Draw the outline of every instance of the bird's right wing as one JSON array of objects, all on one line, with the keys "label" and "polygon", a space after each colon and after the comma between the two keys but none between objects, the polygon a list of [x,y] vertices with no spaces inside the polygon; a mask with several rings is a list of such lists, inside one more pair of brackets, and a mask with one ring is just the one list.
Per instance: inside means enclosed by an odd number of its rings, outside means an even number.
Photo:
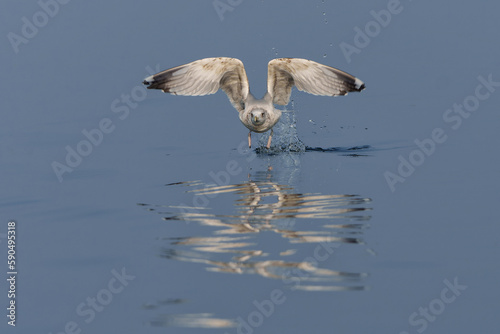
[{"label": "bird's right wing", "polygon": [[235,58],[219,57],[217,58],[207,58],[199,60],[163,71],[146,78],[143,83],[148,86],[147,89],[160,89],[167,93],[178,95],[183,95],[196,96],[214,94],[221,88],[227,95],[233,106],[239,111],[244,110],[244,104],[249,93],[249,88],[248,79],[242,62]]}]

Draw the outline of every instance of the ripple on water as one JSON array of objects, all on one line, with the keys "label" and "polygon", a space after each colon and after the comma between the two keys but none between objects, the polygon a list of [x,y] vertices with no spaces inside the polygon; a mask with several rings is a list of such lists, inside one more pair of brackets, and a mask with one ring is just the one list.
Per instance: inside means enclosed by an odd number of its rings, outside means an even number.
[{"label": "ripple on water", "polygon": [[[257,275],[265,278],[282,280],[289,289],[315,291],[364,290],[367,273],[363,271],[353,272],[321,267],[321,261],[311,259],[311,249],[305,245],[316,245],[315,250],[327,257],[344,244],[356,245],[366,248],[363,238],[370,219],[371,199],[353,194],[339,194],[327,195],[296,192],[293,187],[273,181],[273,176],[270,172],[259,174],[245,182],[227,185],[215,185],[205,184],[198,181],[173,183],[168,185],[170,190],[186,192],[196,196],[204,196],[210,199],[211,207],[195,207],[164,204],[160,205],[140,204],[149,211],[158,212],[166,222],[192,222],[213,228],[210,234],[204,235],[162,238],[165,242],[160,255],[166,259],[198,263],[211,272]],[[270,233],[285,241],[270,245],[261,243],[262,233]],[[214,209],[216,207],[226,208],[222,211]]]}]

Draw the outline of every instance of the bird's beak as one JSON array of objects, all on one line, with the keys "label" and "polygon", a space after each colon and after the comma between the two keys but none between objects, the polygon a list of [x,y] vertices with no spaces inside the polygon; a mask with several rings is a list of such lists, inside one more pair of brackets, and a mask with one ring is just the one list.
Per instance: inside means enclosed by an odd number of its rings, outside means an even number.
[{"label": "bird's beak", "polygon": [[258,121],[258,119],[255,115],[254,120],[254,122],[257,123]]}]

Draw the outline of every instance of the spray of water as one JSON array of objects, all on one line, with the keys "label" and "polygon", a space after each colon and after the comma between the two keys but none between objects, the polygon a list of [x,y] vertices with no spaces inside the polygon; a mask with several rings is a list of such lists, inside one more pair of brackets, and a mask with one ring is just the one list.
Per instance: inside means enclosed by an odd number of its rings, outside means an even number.
[{"label": "spray of water", "polygon": [[[270,153],[305,152],[306,146],[298,137],[296,126],[295,110],[283,110],[283,112],[279,122],[274,127],[274,132],[271,147],[267,152]],[[264,152],[267,141],[269,136],[269,132],[260,137],[258,144],[258,150]]]}]

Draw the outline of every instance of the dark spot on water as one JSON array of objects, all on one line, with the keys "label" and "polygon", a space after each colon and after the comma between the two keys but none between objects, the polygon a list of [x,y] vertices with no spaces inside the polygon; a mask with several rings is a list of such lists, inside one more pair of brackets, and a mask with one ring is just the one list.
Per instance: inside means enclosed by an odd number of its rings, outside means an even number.
[{"label": "dark spot on water", "polygon": [[342,154],[342,156],[357,157],[366,157],[370,155],[356,154]]},{"label": "dark spot on water", "polygon": [[[341,155],[345,156],[350,156],[355,157],[368,156],[368,154],[359,154],[367,151],[372,151],[375,149],[369,145],[363,145],[351,147],[330,147],[324,148],[320,147],[298,146],[288,145],[285,147],[277,146],[273,146],[269,149],[262,146],[255,149],[255,153],[260,154],[266,154],[272,156],[277,155],[283,153],[293,153],[316,152],[327,152],[346,153]],[[357,153],[353,153],[354,150]]]},{"label": "dark spot on water", "polygon": [[165,184],[165,186],[179,185],[187,183],[182,181],[180,182],[176,182]]},{"label": "dark spot on water", "polygon": [[341,152],[362,151],[369,151],[373,150],[371,146],[369,145],[360,145],[362,146],[348,147],[332,147],[328,148],[316,147],[312,147],[306,146],[306,152],[338,152],[343,153]]}]

